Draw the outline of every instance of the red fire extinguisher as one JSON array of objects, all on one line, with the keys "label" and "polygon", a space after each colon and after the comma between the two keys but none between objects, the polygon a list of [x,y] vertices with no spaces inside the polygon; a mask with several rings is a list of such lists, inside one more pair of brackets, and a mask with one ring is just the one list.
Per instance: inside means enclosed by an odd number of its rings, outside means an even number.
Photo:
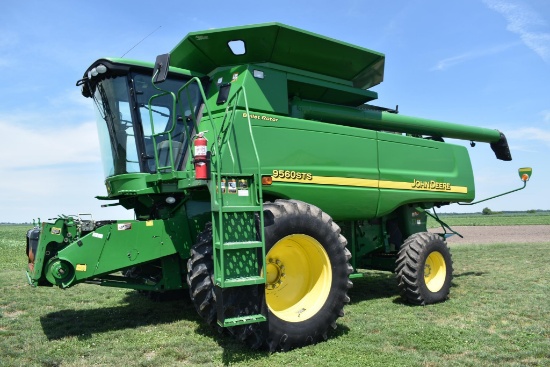
[{"label": "red fire extinguisher", "polygon": [[194,145],[194,161],[195,175],[195,179],[200,180],[208,180],[209,164],[207,145],[207,140],[204,136],[205,132],[201,132],[195,136]]}]

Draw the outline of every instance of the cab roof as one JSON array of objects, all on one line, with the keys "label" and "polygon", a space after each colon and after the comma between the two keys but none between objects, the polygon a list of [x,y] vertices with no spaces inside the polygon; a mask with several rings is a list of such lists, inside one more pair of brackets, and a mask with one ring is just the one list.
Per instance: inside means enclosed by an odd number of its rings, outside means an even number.
[{"label": "cab roof", "polygon": [[[279,23],[266,23],[262,24],[209,30],[189,33],[171,52],[170,65],[180,68],[192,70],[207,74],[219,67],[247,64],[272,63],[337,79],[343,84],[362,89],[367,89],[382,82],[384,69],[384,54]],[[229,45],[245,46],[235,53]]]}]

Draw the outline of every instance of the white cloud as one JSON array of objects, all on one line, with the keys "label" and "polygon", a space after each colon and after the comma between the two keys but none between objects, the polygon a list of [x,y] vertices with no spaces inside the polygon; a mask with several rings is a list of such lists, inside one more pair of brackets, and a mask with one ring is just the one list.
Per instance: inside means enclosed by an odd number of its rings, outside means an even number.
[{"label": "white cloud", "polygon": [[95,122],[87,122],[71,125],[57,125],[40,123],[49,119],[37,113],[15,114],[10,120],[0,116],[0,131],[2,131],[2,144],[0,144],[0,156],[5,157],[0,162],[0,176],[6,178],[0,182],[0,221],[21,222],[30,220],[35,216],[52,216],[63,213],[68,214],[91,211],[98,212],[100,203],[95,202],[93,196],[106,194],[102,185],[103,177],[101,166]]},{"label": "white cloud", "polygon": [[469,51],[456,56],[451,57],[438,61],[436,65],[430,70],[435,71],[441,71],[464,62],[483,57],[499,53],[504,51],[514,46],[518,45],[518,43],[511,43],[509,44],[496,46],[488,49],[483,50],[479,50]]},{"label": "white cloud", "polygon": [[550,110],[543,110],[541,113],[543,120],[546,123],[550,123]]},{"label": "white cloud", "polygon": [[57,110],[62,111],[73,111],[76,113],[86,113],[90,116],[93,116],[94,110],[94,104],[91,98],[84,98],[81,93],[81,88],[72,88],[65,90],[56,97],[48,97],[47,101],[51,106]]},{"label": "white cloud", "polygon": [[[91,161],[98,161],[99,158],[89,159],[89,153],[95,151],[94,157],[98,155],[99,145],[94,117],[93,104],[90,99],[83,98],[76,87],[56,93],[41,93],[31,89],[25,91],[30,94],[37,95],[28,104],[11,106],[4,110],[0,111],[0,129],[4,141],[0,145],[0,154],[9,154],[12,162],[0,161],[0,169],[7,165],[29,167],[29,161],[43,161],[52,160],[51,164],[80,162],[78,160]],[[33,159],[29,158],[29,154],[35,157]]]},{"label": "white cloud", "polygon": [[0,170],[1,175],[10,179],[0,180],[0,222],[28,222],[39,217],[43,220],[62,214],[92,213],[95,219],[133,218],[133,214],[119,207],[111,208],[103,208],[99,207],[106,202],[95,199],[95,195],[103,195],[107,194],[103,181],[103,173],[100,163],[89,163],[84,165],[51,167],[43,167],[26,170]]},{"label": "white cloud", "polygon": [[516,130],[508,131],[506,135],[508,139],[509,138],[519,140],[536,141],[541,142],[550,146],[550,131],[534,127],[526,127],[528,128],[523,128]]},{"label": "white cloud", "polygon": [[0,156],[6,157],[0,161],[0,169],[23,168],[71,163],[96,162],[100,160],[99,151],[99,145],[95,123],[87,122],[72,126],[54,126],[37,123],[31,124],[20,124],[16,121],[33,121],[40,122],[42,115],[34,113],[30,113],[10,120],[0,117],[0,129],[4,141],[0,145]]},{"label": "white cloud", "polygon": [[530,8],[528,6],[511,1],[499,0],[484,0],[484,3],[491,9],[503,15],[507,22],[507,30],[520,36],[520,38],[525,45],[536,53],[546,62],[550,63],[550,31],[538,31],[532,28],[538,27],[548,28],[544,19]]}]

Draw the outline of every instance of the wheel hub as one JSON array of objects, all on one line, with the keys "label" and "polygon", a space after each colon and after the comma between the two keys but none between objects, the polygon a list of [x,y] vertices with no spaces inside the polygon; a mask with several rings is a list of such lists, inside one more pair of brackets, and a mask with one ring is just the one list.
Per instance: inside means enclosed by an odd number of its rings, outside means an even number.
[{"label": "wheel hub", "polygon": [[272,290],[280,286],[283,282],[283,278],[285,277],[284,268],[285,268],[283,264],[279,259],[269,258],[266,267],[267,271],[266,278],[267,282],[266,283],[266,289]]},{"label": "wheel hub", "polygon": [[429,254],[426,260],[424,267],[424,280],[427,287],[431,292],[437,292],[441,290],[443,286],[446,279],[446,264],[442,254],[438,251],[434,251]]},{"label": "wheel hub", "polygon": [[431,267],[430,265],[426,263],[424,269],[424,274],[425,278],[429,278],[431,274]]}]

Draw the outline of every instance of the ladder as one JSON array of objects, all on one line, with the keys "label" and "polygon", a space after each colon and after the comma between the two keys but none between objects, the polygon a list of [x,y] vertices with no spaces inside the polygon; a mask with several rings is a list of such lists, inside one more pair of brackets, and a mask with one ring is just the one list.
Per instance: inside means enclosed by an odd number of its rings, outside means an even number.
[{"label": "ladder", "polygon": [[[261,270],[265,268],[265,243],[263,233],[264,226],[260,162],[253,136],[250,118],[248,124],[250,143],[255,153],[256,166],[253,172],[238,172],[235,168],[234,158],[229,138],[236,115],[237,102],[241,96],[249,116],[244,87],[241,87],[228,102],[217,142],[216,153],[212,158],[212,178],[209,185],[211,201],[214,269],[214,276],[218,325],[228,327],[266,321],[266,316],[262,310],[263,297],[265,292],[265,273]],[[224,154],[228,154],[233,162],[232,167],[221,167],[221,155],[223,144],[227,144]],[[241,306],[246,303],[246,307],[228,308],[228,304],[235,301],[238,297]]]}]

